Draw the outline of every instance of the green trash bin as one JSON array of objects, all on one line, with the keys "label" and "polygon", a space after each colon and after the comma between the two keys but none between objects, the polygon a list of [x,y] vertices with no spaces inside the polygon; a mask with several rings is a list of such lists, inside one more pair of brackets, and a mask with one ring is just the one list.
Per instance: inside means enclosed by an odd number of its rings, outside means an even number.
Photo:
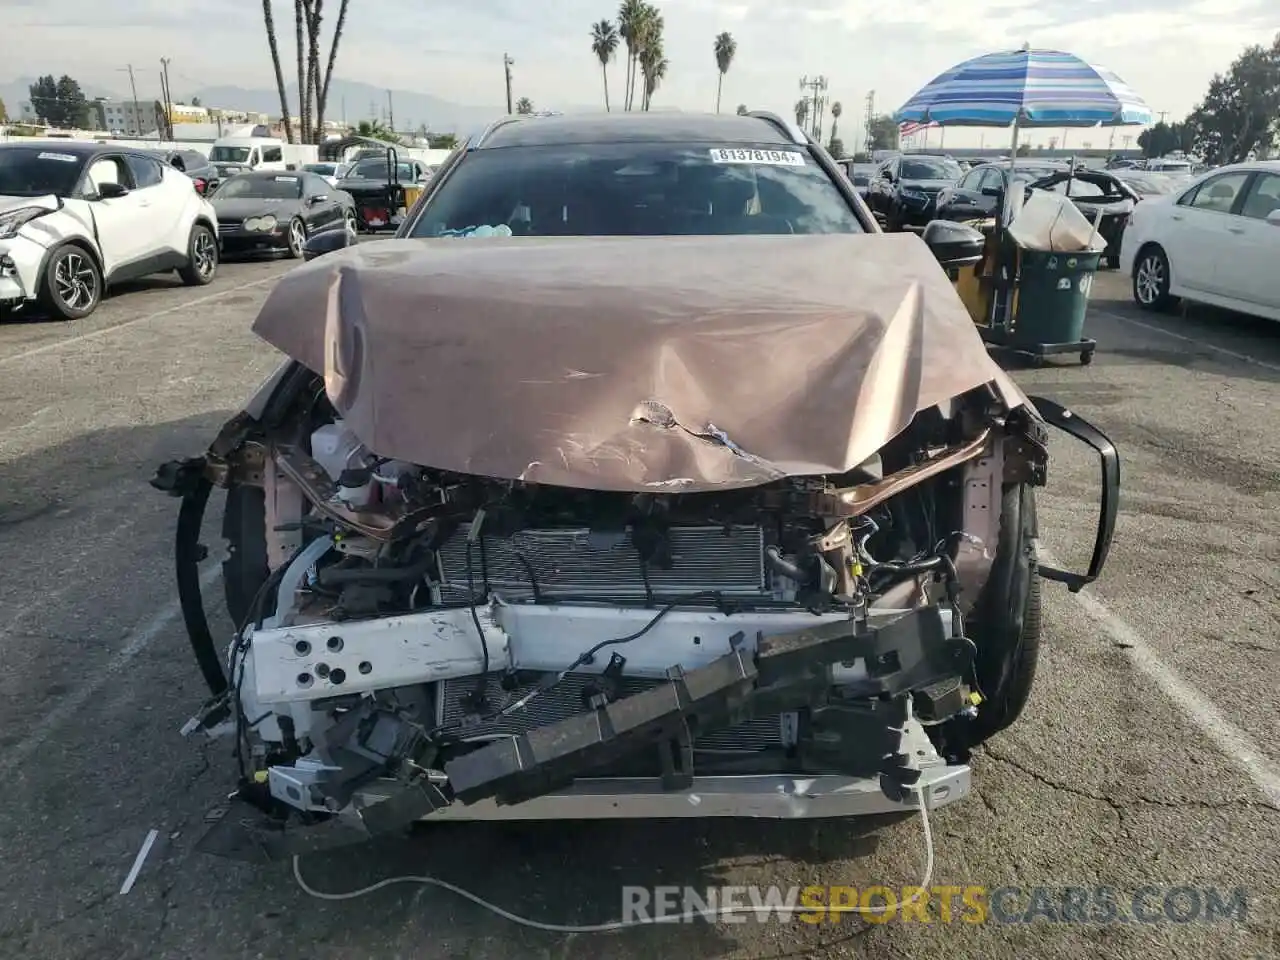
[{"label": "green trash bin", "polygon": [[1015,351],[1038,357],[1078,352],[1082,363],[1090,363],[1096,342],[1083,338],[1083,333],[1091,286],[1102,256],[1101,252],[1067,253],[1025,250],[1021,252],[1016,305],[1012,319],[1001,332],[1000,342]]}]

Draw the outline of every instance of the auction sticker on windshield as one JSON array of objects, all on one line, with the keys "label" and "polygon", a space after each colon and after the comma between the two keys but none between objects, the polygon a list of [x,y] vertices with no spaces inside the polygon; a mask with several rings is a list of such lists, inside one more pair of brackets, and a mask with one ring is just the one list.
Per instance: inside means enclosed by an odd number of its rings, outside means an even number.
[{"label": "auction sticker on windshield", "polygon": [[77,157],[68,154],[48,152],[42,152],[38,154],[38,159],[47,160],[54,160],[73,163],[77,161]]},{"label": "auction sticker on windshield", "polygon": [[802,153],[791,151],[738,148],[711,148],[710,153],[712,161],[716,163],[733,163],[804,166],[806,162]]}]

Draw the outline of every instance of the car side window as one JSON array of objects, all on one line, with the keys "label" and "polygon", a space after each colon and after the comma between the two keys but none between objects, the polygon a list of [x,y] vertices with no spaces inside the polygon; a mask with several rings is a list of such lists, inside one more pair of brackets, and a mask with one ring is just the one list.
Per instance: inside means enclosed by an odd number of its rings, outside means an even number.
[{"label": "car side window", "polygon": [[1201,183],[1197,189],[1180,200],[1179,203],[1198,209],[1222,213],[1230,213],[1249,176],[1248,172],[1234,172],[1220,175]]},{"label": "car side window", "polygon": [[281,147],[275,146],[268,146],[263,148],[262,153],[262,158],[263,162],[283,162],[283,152]]},{"label": "car side window", "polygon": [[89,168],[86,174],[86,192],[92,194],[98,194],[102,185],[107,183],[118,184],[128,189],[133,189],[133,177],[122,156],[109,156],[96,159]]},{"label": "car side window", "polygon": [[163,175],[160,163],[152,159],[129,154],[126,160],[133,177],[137,190],[155,186],[161,183]]},{"label": "car side window", "polygon": [[976,189],[979,191],[990,188],[999,189],[1003,187],[1003,179],[995,169],[989,167],[982,171],[981,176]]},{"label": "car side window", "polygon": [[1280,209],[1280,174],[1260,173],[1256,177],[1246,197],[1240,212],[1243,216],[1255,219],[1265,220],[1271,214]]},{"label": "car side window", "polygon": [[978,170],[967,173],[957,184],[957,189],[973,192],[980,190],[980,185],[985,171]]}]

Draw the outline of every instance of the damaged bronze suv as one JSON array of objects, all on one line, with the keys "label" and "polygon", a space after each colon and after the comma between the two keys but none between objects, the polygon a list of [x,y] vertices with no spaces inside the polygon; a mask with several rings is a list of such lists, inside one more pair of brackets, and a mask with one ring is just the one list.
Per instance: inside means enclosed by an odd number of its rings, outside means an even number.
[{"label": "damaged bronze suv", "polygon": [[[393,239],[338,252],[346,232],[312,238],[312,252],[335,250],[283,277],[253,328],[291,358],[200,457],[163,466],[154,484],[182,498],[177,571],[190,637],[213,696],[188,729],[230,735],[242,770],[239,797],[287,824],[352,825],[370,836],[426,818],[840,816],[946,805],[969,791],[968,750],[1017,719],[1032,686],[1041,629],[1040,576],[1080,588],[1098,575],[1110,544],[1119,488],[1116,451],[1097,431],[1049,401],[1030,402],[990,358],[943,270],[976,259],[982,238],[953,223],[913,235],[884,235],[826,153],[776,116],[626,115],[505,120],[454,153]],[[1094,558],[1082,576],[1037,567],[1034,487],[1046,483],[1047,425],[1060,425],[1099,450],[1103,485]],[[212,487],[226,488],[224,591],[236,634],[221,652],[201,611],[198,530]],[[287,829],[260,843],[279,854],[297,850]]]}]

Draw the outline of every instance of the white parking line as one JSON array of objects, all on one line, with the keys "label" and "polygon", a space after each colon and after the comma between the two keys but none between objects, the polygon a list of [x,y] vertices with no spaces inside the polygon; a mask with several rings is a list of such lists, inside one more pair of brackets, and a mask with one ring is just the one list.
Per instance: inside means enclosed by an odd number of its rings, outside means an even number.
[{"label": "white parking line", "polygon": [[[1137,631],[1095,597],[1085,592],[1068,594],[1121,650],[1138,672],[1154,683],[1197,729],[1207,737],[1222,753],[1248,776],[1273,808],[1280,810],[1280,770],[1249,737],[1200,692],[1163,661]],[[1041,547],[1039,553],[1043,563],[1059,566],[1050,554]]]},{"label": "white parking line", "polygon": [[111,326],[47,344],[16,354],[0,357],[0,365],[15,362],[63,348],[69,345],[100,338],[135,325],[147,322],[178,311],[190,308],[241,292],[246,289],[276,282],[279,278],[276,274],[256,280],[238,284],[234,287],[201,297],[183,302],[167,308]]},{"label": "white parking line", "polygon": [[[36,750],[44,746],[61,725],[73,717],[107,683],[114,680],[142,653],[181,617],[180,604],[175,600],[162,608],[149,620],[127,638],[124,645],[105,666],[90,673],[84,683],[60,701],[56,707],[27,727],[27,736],[0,754],[0,775],[6,776]],[[221,564],[213,563],[201,571],[200,582],[202,589],[207,588],[221,576]]]},{"label": "white parking line", "polygon": [[1238,361],[1254,365],[1280,374],[1280,365],[1255,358],[1246,354],[1218,346],[1193,337],[1171,331],[1160,326],[1142,321],[1104,309],[1090,306],[1091,312],[1138,327],[1142,329],[1193,345],[1198,348],[1222,355]]}]

